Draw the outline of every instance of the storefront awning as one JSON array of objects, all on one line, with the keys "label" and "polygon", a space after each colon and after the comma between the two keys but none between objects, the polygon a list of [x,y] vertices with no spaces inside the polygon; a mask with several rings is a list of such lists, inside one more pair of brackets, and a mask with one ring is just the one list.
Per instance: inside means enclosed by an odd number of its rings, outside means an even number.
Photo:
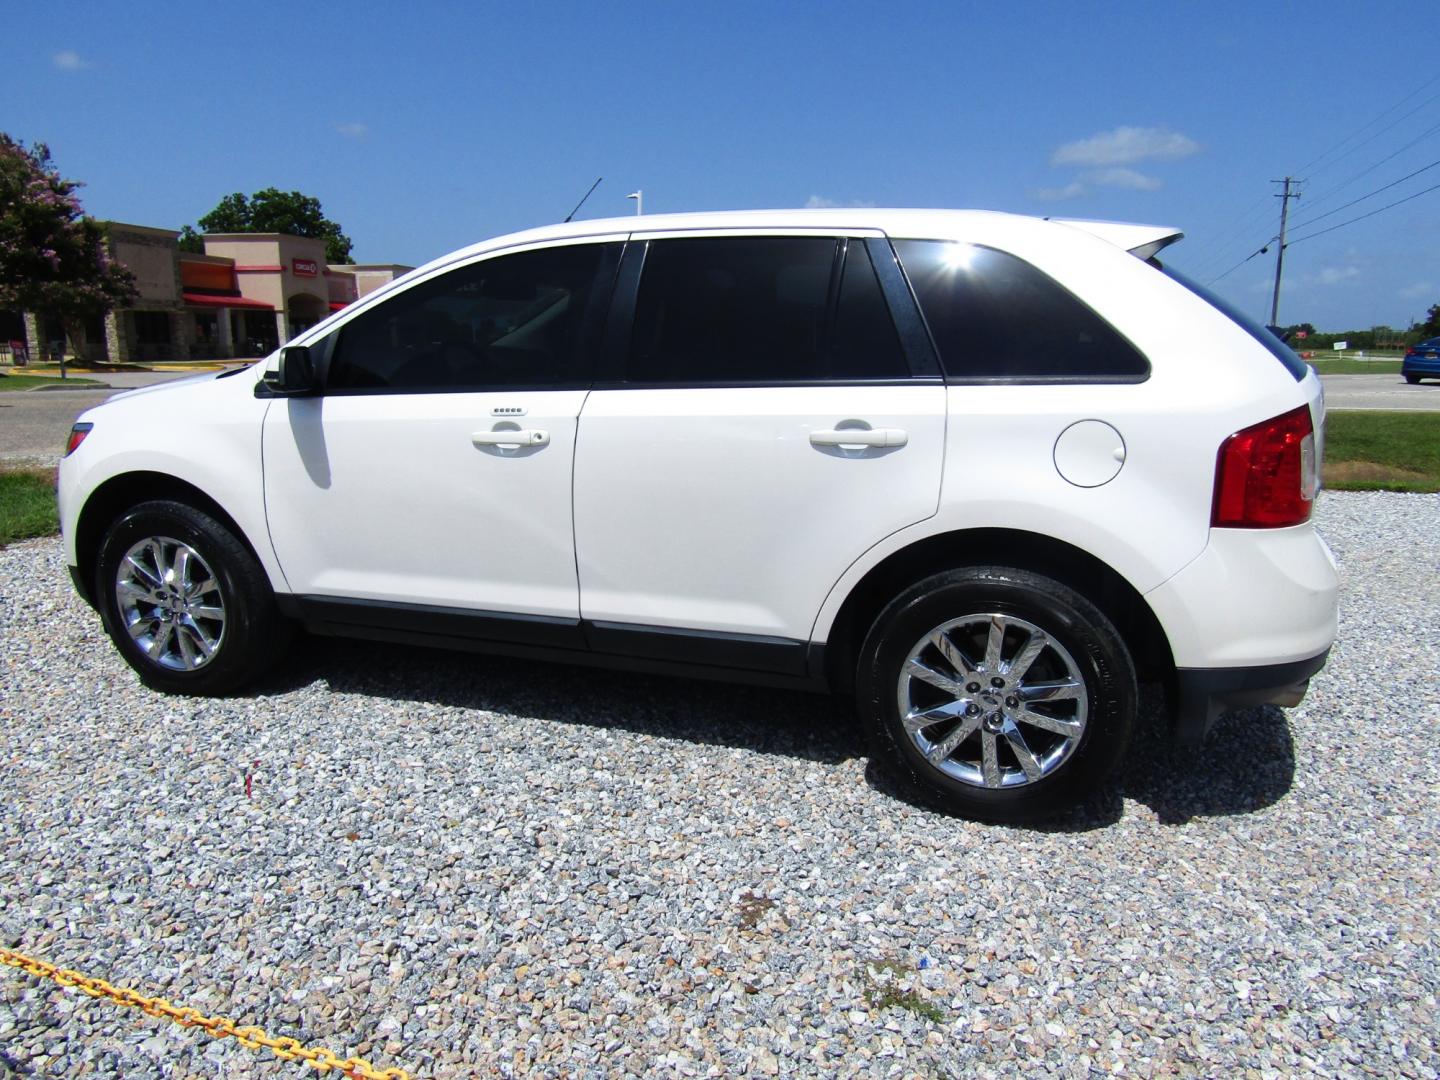
[{"label": "storefront awning", "polygon": [[273,305],[257,300],[235,296],[221,296],[184,292],[182,294],[184,302],[188,305],[215,307],[274,310]]}]

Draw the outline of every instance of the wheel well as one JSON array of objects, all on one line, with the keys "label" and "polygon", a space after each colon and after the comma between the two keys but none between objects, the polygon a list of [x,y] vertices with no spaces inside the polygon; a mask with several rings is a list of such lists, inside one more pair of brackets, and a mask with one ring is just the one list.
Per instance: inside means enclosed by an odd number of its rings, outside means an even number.
[{"label": "wheel well", "polygon": [[96,560],[106,529],[125,510],[139,503],[159,499],[169,499],[186,504],[211,516],[221,523],[260,561],[258,555],[249,539],[223,507],[198,487],[170,475],[152,472],[134,472],[111,477],[92,492],[81,511],[76,530],[76,555],[84,598],[94,606],[93,583]]},{"label": "wheel well", "polygon": [[1094,556],[1054,538],[1016,530],[974,529],[926,538],[891,555],[869,571],[847,596],[831,629],[824,653],[830,686],[847,693],[853,689],[855,667],[862,644],[880,610],[904,588],[933,574],[963,566],[996,565],[1030,570],[1054,578],[1081,593],[1100,608],[1115,625],[1130,650],[1142,681],[1169,679],[1175,669],[1167,637],[1147,603],[1129,582]]}]

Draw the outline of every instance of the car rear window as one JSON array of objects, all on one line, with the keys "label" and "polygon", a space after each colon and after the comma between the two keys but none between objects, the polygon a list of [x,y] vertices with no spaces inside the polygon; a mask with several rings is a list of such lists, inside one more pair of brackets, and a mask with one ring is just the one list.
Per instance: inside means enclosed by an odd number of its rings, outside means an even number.
[{"label": "car rear window", "polygon": [[1015,256],[983,246],[937,240],[895,240],[894,246],[917,298],[949,381],[1073,382],[1136,382],[1148,377],[1149,365],[1146,357],[1095,312],[1042,271]]},{"label": "car rear window", "polygon": [[1308,370],[1306,363],[1271,330],[1217,294],[1175,270],[1154,260],[1151,264],[1158,267],[1163,273],[1224,314],[1263,346],[1283,364],[1297,382],[1303,380]]}]

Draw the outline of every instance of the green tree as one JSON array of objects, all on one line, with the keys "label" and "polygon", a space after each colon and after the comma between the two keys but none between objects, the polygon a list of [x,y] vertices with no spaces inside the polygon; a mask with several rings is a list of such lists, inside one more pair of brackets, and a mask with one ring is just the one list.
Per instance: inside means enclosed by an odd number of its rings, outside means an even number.
[{"label": "green tree", "polygon": [[1440,336],[1440,302],[1428,308],[1426,320],[1412,326],[1412,331],[1417,332],[1422,340],[1435,336]]},{"label": "green tree", "polygon": [[[319,200],[296,191],[285,192],[271,186],[248,196],[238,192],[224,197],[212,211],[199,219],[198,224],[203,231],[216,233],[237,232],[281,233],[326,240],[326,261],[335,264],[355,262],[351,256],[352,242],[341,230],[341,226],[325,217]],[[187,225],[182,232],[181,245],[187,251],[200,237]]]},{"label": "green tree", "polygon": [[131,304],[137,296],[133,274],[106,252],[103,225],[84,214],[75,192],[81,184],[62,178],[52,164],[48,147],[42,142],[27,148],[22,142],[0,132],[0,306],[54,316],[63,324],[71,352],[78,355],[84,340],[84,322],[116,307]]}]

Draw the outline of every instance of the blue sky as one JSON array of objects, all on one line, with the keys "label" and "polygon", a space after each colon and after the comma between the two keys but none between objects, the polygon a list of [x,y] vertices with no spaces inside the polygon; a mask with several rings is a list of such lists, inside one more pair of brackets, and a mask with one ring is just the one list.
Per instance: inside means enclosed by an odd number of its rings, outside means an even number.
[{"label": "blue sky", "polygon": [[[11,46],[0,82],[0,129],[28,142],[48,141],[62,174],[85,182],[84,205],[94,216],[173,228],[195,221],[227,193],[272,186],[314,194],[354,241],[357,260],[417,264],[479,238],[562,219],[597,176],[605,177],[580,217],[630,214],[629,192],[643,188],[646,212],[832,204],[959,207],[1172,224],[1188,233],[1171,261],[1208,282],[1275,235],[1279,204],[1270,181],[1288,174],[1306,179],[1291,221],[1316,217],[1440,159],[1440,64],[1419,60],[1437,25],[1434,0],[1388,3],[922,3],[372,4],[343,4],[11,4],[4,21]],[[1368,219],[1290,247],[1280,318],[1334,329],[1408,323],[1440,300],[1440,190]],[[1268,315],[1274,249],[1224,276],[1216,287],[1256,315]],[[1334,225],[1440,182],[1440,165],[1291,236]]]}]

